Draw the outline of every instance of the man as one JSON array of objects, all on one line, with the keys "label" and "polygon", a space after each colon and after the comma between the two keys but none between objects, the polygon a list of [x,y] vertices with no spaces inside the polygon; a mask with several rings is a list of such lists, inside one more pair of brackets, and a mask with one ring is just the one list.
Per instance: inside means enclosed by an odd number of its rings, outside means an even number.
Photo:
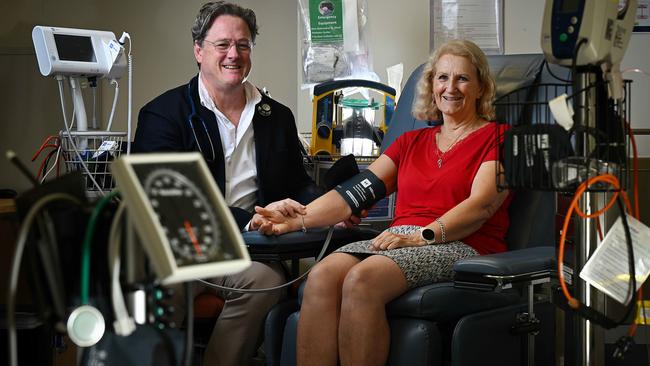
[{"label": "man", "polygon": [[[141,108],[133,148],[133,152],[184,151],[201,151],[241,230],[257,230],[257,224],[253,217],[254,205],[265,206],[296,214],[302,212],[303,206],[319,195],[318,188],[304,170],[300,145],[293,115],[288,108],[260,92],[247,78],[251,68],[251,54],[258,30],[254,12],[231,3],[216,1],[203,5],[192,27],[194,53],[200,72],[187,83],[164,93]],[[262,333],[263,323],[268,310],[282,298],[284,291],[275,291],[252,294],[227,293],[225,306],[216,324],[205,353],[204,365],[247,365],[256,352]],[[280,285],[286,280],[279,263],[254,263],[242,273],[212,280],[217,284],[238,288],[266,288]]]}]

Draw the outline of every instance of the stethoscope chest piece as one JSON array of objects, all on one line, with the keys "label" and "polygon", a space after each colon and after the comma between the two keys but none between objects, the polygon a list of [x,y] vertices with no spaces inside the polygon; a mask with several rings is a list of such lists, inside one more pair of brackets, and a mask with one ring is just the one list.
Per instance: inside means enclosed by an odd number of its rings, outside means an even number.
[{"label": "stethoscope chest piece", "polygon": [[89,305],[83,305],[76,308],[70,315],[67,322],[67,329],[68,335],[74,344],[80,347],[89,347],[95,345],[103,336],[105,329],[105,321],[100,311],[94,307]]},{"label": "stethoscope chest piece", "polygon": [[258,105],[257,108],[258,113],[262,116],[267,117],[271,115],[271,107],[269,104],[265,103]]}]

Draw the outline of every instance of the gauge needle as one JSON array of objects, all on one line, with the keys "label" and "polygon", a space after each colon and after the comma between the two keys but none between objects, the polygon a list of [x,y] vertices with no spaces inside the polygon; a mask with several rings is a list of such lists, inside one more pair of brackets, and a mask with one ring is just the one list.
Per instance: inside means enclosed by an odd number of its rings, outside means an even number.
[{"label": "gauge needle", "polygon": [[188,220],[184,220],[184,226],[194,247],[196,251],[199,255],[203,255],[197,239],[194,233],[191,225],[189,221]]}]

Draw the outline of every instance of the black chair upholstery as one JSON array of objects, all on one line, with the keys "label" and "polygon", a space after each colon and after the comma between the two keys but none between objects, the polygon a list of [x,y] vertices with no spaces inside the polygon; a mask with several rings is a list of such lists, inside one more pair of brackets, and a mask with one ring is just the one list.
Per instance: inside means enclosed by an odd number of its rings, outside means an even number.
[{"label": "black chair upholstery", "polygon": [[[455,281],[435,283],[410,290],[387,305],[387,312],[391,334],[391,343],[387,365],[525,365],[531,323],[522,322],[522,315],[530,311],[532,292],[525,296],[521,289],[532,291],[532,283],[543,282],[552,276],[555,266],[554,227],[556,207],[554,192],[517,191],[510,207],[511,224],[506,238],[510,252],[476,257],[460,261],[454,265]],[[295,353],[296,331],[302,292],[297,298],[279,305],[268,316],[266,326],[266,341],[267,365],[296,365]],[[489,56],[490,66],[499,86],[499,96],[544,80],[543,55],[527,55]],[[382,150],[403,132],[428,126],[426,122],[416,120],[410,113],[416,85],[423,68],[419,66],[407,81],[382,146]],[[535,312],[541,321],[539,325],[532,325],[540,335],[535,338],[535,346],[539,351],[535,356],[536,365],[552,364],[554,357],[548,357],[553,350],[554,322],[554,307],[547,302],[535,303]],[[529,98],[539,97],[530,92]]]},{"label": "black chair upholstery", "polygon": [[[243,238],[252,259],[258,261],[279,261],[312,257],[316,257],[323,248],[324,243],[328,233],[327,227],[320,229],[309,229],[306,233],[300,232],[294,232],[285,234],[278,236],[268,236],[255,231],[247,232],[243,233]],[[377,231],[367,228],[356,228],[350,229],[337,227],[333,231],[332,237],[325,254],[328,254],[345,244],[356,241],[368,239],[378,235]]]}]

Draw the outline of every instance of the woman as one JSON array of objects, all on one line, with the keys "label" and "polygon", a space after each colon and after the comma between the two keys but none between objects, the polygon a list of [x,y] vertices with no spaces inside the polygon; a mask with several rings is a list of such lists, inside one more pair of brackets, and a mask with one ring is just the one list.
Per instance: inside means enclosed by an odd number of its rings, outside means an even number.
[{"label": "woman", "polygon": [[[497,128],[491,103],[495,91],[485,54],[471,41],[455,40],[444,44],[431,56],[421,78],[413,111],[416,118],[427,120],[443,120],[440,126],[408,132],[396,140],[369,168],[385,185],[387,194],[399,189],[394,219],[388,229],[372,240],[349,244],[341,248],[316,265],[308,277],[304,293],[298,329],[298,364],[336,365],[338,356],[342,365],[384,365],[387,359],[390,337],[384,305],[411,288],[452,278],[452,264],[460,259],[481,254],[500,252],[506,249],[504,238],[508,225],[508,192],[498,192],[496,186]],[[335,223],[351,215],[351,208],[336,191],[331,191],[307,206],[305,215],[293,218],[260,208],[255,209],[267,220],[259,229],[266,233],[280,233]]]}]

